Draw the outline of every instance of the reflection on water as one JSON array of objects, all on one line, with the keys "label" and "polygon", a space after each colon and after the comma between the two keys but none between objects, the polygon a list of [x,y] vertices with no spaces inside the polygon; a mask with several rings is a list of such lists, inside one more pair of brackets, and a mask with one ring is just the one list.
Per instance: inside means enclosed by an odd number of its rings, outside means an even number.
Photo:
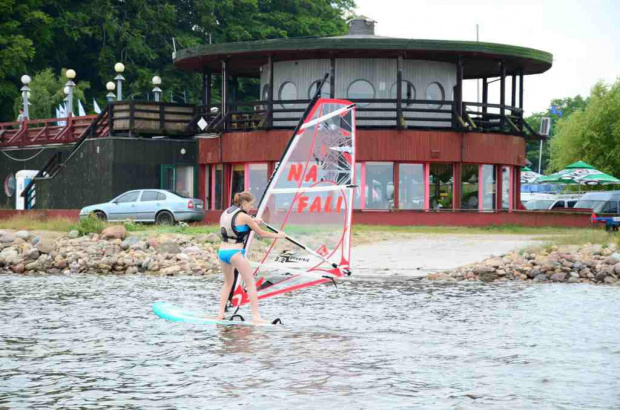
[{"label": "reflection on water", "polygon": [[146,408],[247,406],[261,408],[410,407],[414,408],[505,409],[522,408],[603,409],[620,407],[619,373],[620,363],[620,327],[616,310],[620,288],[579,285],[465,284],[425,284],[409,280],[382,281],[373,279],[343,281],[337,290],[328,285],[265,301],[261,307],[266,318],[282,317],[284,327],[217,327],[172,323],[156,318],[149,309],[152,302],[161,300],[214,313],[220,281],[216,278],[159,278],[102,276],[42,277],[0,276],[0,407],[124,407]]}]

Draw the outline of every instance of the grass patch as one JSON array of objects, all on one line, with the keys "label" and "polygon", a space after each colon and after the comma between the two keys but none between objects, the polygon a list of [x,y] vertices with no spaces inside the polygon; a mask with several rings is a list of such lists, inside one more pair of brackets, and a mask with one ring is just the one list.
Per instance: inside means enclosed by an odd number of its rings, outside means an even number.
[{"label": "grass patch", "polygon": [[75,225],[75,220],[68,218],[46,218],[39,215],[36,216],[24,214],[19,215],[6,219],[0,220],[0,229],[23,230],[42,230],[63,232],[67,232],[71,227]]},{"label": "grass patch", "polygon": [[93,233],[100,233],[105,227],[105,223],[101,220],[91,213],[87,218],[81,219],[79,223],[70,227],[69,230],[77,230],[81,236],[87,235]]},{"label": "grass patch", "polygon": [[541,240],[546,241],[554,245],[580,245],[588,243],[606,245],[614,242],[618,243],[619,239],[617,235],[611,234],[601,229],[582,229],[578,231],[569,232],[559,235],[551,235],[540,238]]}]

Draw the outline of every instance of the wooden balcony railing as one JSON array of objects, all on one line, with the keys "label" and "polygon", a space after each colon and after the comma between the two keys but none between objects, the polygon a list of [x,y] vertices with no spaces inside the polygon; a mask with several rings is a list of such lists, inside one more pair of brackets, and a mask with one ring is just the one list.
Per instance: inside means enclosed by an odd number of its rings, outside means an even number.
[{"label": "wooden balcony railing", "polygon": [[[488,104],[464,102],[458,111],[455,101],[435,100],[403,100],[399,108],[395,99],[358,99],[350,101],[357,103],[356,124],[358,128],[436,129],[447,129],[463,131],[496,132],[537,138],[541,137],[523,120],[523,111],[517,107],[495,104]],[[221,105],[197,106],[196,115],[186,130],[193,133],[288,128],[294,128],[310,100],[288,100],[286,101],[257,101],[235,102],[227,104],[225,113],[221,113]],[[199,118],[203,118],[208,125],[203,130],[198,127]]]}]

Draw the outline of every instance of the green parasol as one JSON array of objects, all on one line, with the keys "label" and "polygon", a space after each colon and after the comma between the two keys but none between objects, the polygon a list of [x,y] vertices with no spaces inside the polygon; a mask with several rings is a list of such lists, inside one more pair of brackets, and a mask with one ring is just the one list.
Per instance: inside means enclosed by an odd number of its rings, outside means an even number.
[{"label": "green parasol", "polygon": [[578,161],[568,166],[564,169],[556,173],[546,176],[541,176],[534,181],[537,183],[568,184],[593,185],[620,184],[620,180],[610,175],[604,173],[596,169],[590,165],[582,161]]}]

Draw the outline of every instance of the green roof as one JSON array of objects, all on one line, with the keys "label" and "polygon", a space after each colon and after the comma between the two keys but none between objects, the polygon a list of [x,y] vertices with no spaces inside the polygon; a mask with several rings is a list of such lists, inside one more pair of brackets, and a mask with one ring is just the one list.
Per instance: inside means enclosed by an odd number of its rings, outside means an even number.
[{"label": "green roof", "polygon": [[393,38],[376,36],[355,36],[347,35],[338,37],[317,37],[263,40],[247,42],[235,42],[203,45],[178,51],[175,60],[175,67],[189,71],[201,71],[205,68],[219,72],[222,60],[227,60],[232,74],[258,76],[260,66],[265,63],[270,54],[275,61],[327,58],[366,58],[370,57],[383,58],[394,58],[401,54],[408,59],[417,59],[454,62],[461,56],[464,60],[464,78],[477,78],[499,76],[499,62],[504,60],[508,74],[518,73],[522,68],[525,75],[545,72],[552,66],[553,58],[550,53],[534,49],[501,44],[469,41],[429,40]]}]

